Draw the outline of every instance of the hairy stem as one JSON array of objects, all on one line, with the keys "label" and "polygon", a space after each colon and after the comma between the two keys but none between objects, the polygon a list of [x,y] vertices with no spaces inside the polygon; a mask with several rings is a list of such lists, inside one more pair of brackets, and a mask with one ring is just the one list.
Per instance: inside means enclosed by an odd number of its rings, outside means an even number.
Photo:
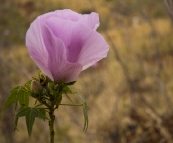
[{"label": "hairy stem", "polygon": [[49,115],[50,119],[49,124],[50,138],[50,143],[54,143],[54,133],[55,135],[54,128],[54,122],[55,120],[54,109],[50,109],[49,111]]}]

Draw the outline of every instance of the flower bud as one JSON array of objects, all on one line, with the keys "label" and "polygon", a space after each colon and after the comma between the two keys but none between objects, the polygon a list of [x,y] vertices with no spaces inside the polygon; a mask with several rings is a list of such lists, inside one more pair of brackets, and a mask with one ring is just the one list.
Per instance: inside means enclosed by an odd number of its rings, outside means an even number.
[{"label": "flower bud", "polygon": [[40,94],[43,89],[43,88],[36,80],[32,80],[31,85],[30,89],[31,87],[31,92],[35,95],[36,95]]},{"label": "flower bud", "polygon": [[39,81],[41,85],[45,86],[48,81],[48,79],[45,74],[44,74],[41,72],[38,73],[39,77]]}]

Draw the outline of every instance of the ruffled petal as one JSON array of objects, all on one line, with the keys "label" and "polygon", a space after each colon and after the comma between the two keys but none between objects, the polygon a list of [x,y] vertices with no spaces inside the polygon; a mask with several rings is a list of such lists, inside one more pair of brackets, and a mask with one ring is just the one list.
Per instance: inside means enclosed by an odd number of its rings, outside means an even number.
[{"label": "ruffled petal", "polygon": [[54,12],[58,17],[62,19],[69,20],[76,22],[78,22],[86,26],[90,27],[90,28],[95,30],[99,27],[100,23],[99,21],[99,17],[98,13],[93,12],[90,14],[79,14],[69,9],[65,9],[63,10],[57,10]]},{"label": "ruffled petal", "polygon": [[66,20],[55,17],[52,17],[47,20],[47,25],[55,36],[63,41],[65,45],[67,60],[71,63],[77,63],[78,57],[79,54],[82,48],[83,42],[86,39],[80,39],[82,38],[78,35],[81,29],[79,28],[78,27],[79,24],[78,23]]},{"label": "ruffled petal", "polygon": [[53,12],[59,17],[59,18],[68,20],[75,21],[75,22],[78,21],[78,20],[81,16],[81,14],[77,14],[79,13],[73,11],[69,9],[66,9],[62,10],[57,10]]},{"label": "ruffled petal", "polygon": [[83,44],[83,46],[78,59],[83,66],[83,70],[84,70],[89,67],[93,65],[95,63],[99,61],[103,58],[107,57],[108,52],[109,48],[108,44],[105,40],[102,35],[95,31],[92,30],[88,31],[90,30],[86,28],[85,30],[83,27],[83,32],[86,33],[87,38],[85,40]]},{"label": "ruffled petal", "polygon": [[79,64],[83,65],[83,70],[87,68],[96,62],[103,58],[107,56],[108,51],[109,47],[107,43],[101,35],[97,32],[93,30],[88,27],[84,26],[83,24],[70,21],[57,18],[53,17],[52,17],[47,20],[47,24],[49,28],[50,28],[54,35],[63,41],[65,45],[67,57],[67,60],[72,63],[81,63]]},{"label": "ruffled petal", "polygon": [[81,16],[78,21],[80,23],[85,25],[86,26],[90,27],[90,28],[95,30],[99,27],[100,23],[99,21],[99,17],[98,13],[92,12],[91,14],[87,14],[81,15]]},{"label": "ruffled petal", "polygon": [[45,45],[46,45],[49,56],[48,61],[48,67],[50,70],[52,74],[54,81],[62,81],[69,82],[77,80],[77,78],[83,67],[81,64],[77,63],[69,63],[67,60],[66,55],[66,51],[65,46],[62,40],[56,37],[49,28],[47,24],[48,23],[47,21],[45,27],[43,30],[43,35],[47,35],[44,38]]}]

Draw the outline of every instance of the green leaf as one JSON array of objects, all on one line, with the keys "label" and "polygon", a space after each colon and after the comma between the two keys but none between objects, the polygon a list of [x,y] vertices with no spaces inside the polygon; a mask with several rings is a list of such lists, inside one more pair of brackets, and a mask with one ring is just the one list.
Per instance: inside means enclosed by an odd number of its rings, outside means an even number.
[{"label": "green leaf", "polygon": [[61,102],[62,100],[62,95],[60,95],[57,97],[56,104],[58,107]]},{"label": "green leaf", "polygon": [[[18,130],[17,127],[19,117],[15,116],[14,125],[14,131],[17,130]],[[18,112],[23,108],[24,107],[21,107]]]},{"label": "green leaf", "polygon": [[23,90],[20,90],[17,95],[19,95],[17,97],[19,102],[21,106],[26,106],[27,108],[29,104],[29,100],[30,92],[27,92]]},{"label": "green leaf", "polygon": [[83,109],[84,117],[84,126],[83,130],[86,131],[87,131],[89,121],[88,118],[88,109],[89,109],[87,104],[86,101],[83,105]]},{"label": "green leaf", "polygon": [[69,94],[65,94],[67,97],[71,102],[71,103],[75,104],[74,103],[68,95]]},{"label": "green leaf", "polygon": [[[9,106],[10,106],[10,105],[15,103],[15,109],[17,106],[17,104],[19,100],[19,104],[22,106],[28,106],[29,104],[29,100],[30,92],[27,90],[26,89],[24,86],[18,86],[14,88],[11,90],[11,91],[9,96],[5,102],[2,108],[2,112],[3,111]],[[27,84],[29,84],[28,82]]]},{"label": "green leaf", "polygon": [[88,111],[89,107],[86,102],[83,98],[84,97],[82,97],[76,93],[78,97],[83,103],[83,107],[84,121],[84,126],[83,130],[86,131],[87,131],[89,121],[88,116]]},{"label": "green leaf", "polygon": [[17,127],[19,117],[15,117],[14,126],[14,131],[17,130],[18,130]]},{"label": "green leaf", "polygon": [[16,115],[16,117],[17,121],[19,117],[25,116],[26,120],[26,123],[29,136],[31,136],[32,128],[35,120],[35,116],[36,117],[40,118],[44,120],[46,119],[50,120],[37,108],[31,107],[25,107],[20,110],[19,111]]},{"label": "green leaf", "polygon": [[76,93],[76,94],[80,100],[84,103],[86,102],[83,97],[79,95]]},{"label": "green leaf", "polygon": [[54,95],[58,94],[58,93],[57,89],[54,88],[55,86],[54,82],[49,82],[48,85],[49,90],[50,94]]},{"label": "green leaf", "polygon": [[4,110],[9,106],[14,103],[17,103],[18,99],[18,94],[21,89],[21,86],[18,86],[16,87],[11,90],[11,94],[10,95],[5,102],[2,108],[2,112]]},{"label": "green leaf", "polygon": [[[46,116],[46,110],[43,108],[38,108],[41,113],[45,116]],[[46,120],[44,119],[43,119],[44,121]]]},{"label": "green leaf", "polygon": [[23,85],[24,89],[26,89],[26,91],[30,91],[31,84],[32,80],[30,80],[26,83],[25,83],[24,87]]}]

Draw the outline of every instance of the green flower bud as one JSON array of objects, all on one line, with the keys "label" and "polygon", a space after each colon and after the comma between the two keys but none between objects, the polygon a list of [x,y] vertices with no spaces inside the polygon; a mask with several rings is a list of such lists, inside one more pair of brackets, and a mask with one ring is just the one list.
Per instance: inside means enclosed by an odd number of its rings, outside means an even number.
[{"label": "green flower bud", "polygon": [[32,97],[37,97],[37,95],[38,95],[42,92],[43,88],[36,80],[32,80],[31,84],[31,88],[30,86],[31,90],[30,88],[32,95],[34,96]]},{"label": "green flower bud", "polygon": [[47,95],[48,93],[48,91],[44,88],[43,87],[42,94],[43,95]]}]

